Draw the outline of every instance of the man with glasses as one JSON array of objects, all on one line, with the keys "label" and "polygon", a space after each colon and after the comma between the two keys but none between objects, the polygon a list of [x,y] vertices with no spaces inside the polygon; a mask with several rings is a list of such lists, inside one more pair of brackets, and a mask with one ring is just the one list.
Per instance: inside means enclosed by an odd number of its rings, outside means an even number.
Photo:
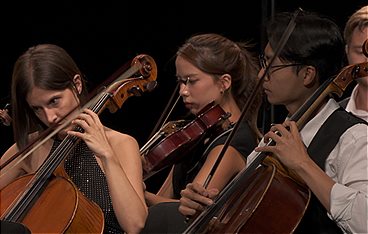
[{"label": "man with glasses", "polygon": [[[291,63],[289,64],[273,65],[269,68],[270,73],[271,73],[284,68],[294,66],[300,66],[303,64],[299,63]],[[267,60],[264,54],[263,53],[259,55],[259,59],[261,68],[265,70],[268,66]]]},{"label": "man with glasses", "polygon": [[[341,233],[342,231],[350,233],[367,233],[367,189],[368,185],[367,166],[367,125],[357,118],[343,110],[334,99],[326,97],[318,106],[317,110],[310,114],[303,128],[299,129],[295,122],[287,119],[284,123],[272,126],[269,132],[264,137],[264,142],[271,140],[276,144],[256,147],[257,152],[265,151],[269,152],[303,180],[312,192],[312,197],[307,210],[295,233]],[[285,106],[289,113],[289,117],[293,116],[299,109],[320,87],[325,81],[337,75],[342,68],[344,56],[344,41],[337,25],[328,19],[309,13],[301,13],[295,20],[296,26],[281,52],[274,60],[273,64],[267,64],[274,55],[282,34],[291,18],[291,14],[284,13],[276,16],[268,25],[267,31],[268,41],[261,59],[262,68],[258,76],[262,76],[267,66],[271,66],[264,80],[263,87],[268,100],[272,104]],[[253,154],[247,159],[252,160]]]},{"label": "man with glasses", "polygon": [[[294,233],[367,233],[367,192],[368,184],[367,165],[368,161],[367,152],[368,144],[367,139],[368,125],[360,119],[348,113],[332,98],[327,97],[318,103],[318,108],[314,111],[310,111],[309,115],[301,129],[290,119],[308,99],[318,91],[323,83],[337,75],[342,68],[344,57],[344,42],[338,26],[330,20],[312,13],[302,12],[295,19],[296,26],[278,56],[274,57],[283,34],[294,14],[290,13],[279,13],[268,23],[267,30],[268,42],[264,50],[264,56],[260,57],[262,68],[259,73],[259,77],[264,77],[263,86],[268,101],[272,104],[285,106],[288,112],[288,118],[281,124],[273,125],[259,145],[247,158],[247,165],[251,164],[260,152],[270,152],[270,156],[277,158],[281,163],[301,178],[312,193],[312,197],[307,205],[307,210]],[[197,210],[199,205],[214,203],[211,199],[201,195],[211,192],[194,183],[192,193],[184,193],[185,200],[192,200],[192,203],[180,204],[188,210]],[[274,144],[264,144],[271,140]],[[285,215],[281,209],[279,216]],[[263,74],[267,70],[269,74]]]}]

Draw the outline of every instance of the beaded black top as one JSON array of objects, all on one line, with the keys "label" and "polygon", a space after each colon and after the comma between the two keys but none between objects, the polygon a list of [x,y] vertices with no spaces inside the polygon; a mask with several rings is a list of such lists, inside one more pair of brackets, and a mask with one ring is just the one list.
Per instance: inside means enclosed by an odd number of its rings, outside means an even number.
[{"label": "beaded black top", "polygon": [[[83,141],[80,141],[73,149],[65,161],[64,167],[66,172],[77,187],[85,196],[100,206],[104,214],[105,224],[104,233],[123,233],[123,231],[120,227],[113,210],[111,198],[109,192],[106,178],[103,172],[99,166],[93,153]],[[60,143],[61,141],[55,139],[51,152],[53,152]]]}]

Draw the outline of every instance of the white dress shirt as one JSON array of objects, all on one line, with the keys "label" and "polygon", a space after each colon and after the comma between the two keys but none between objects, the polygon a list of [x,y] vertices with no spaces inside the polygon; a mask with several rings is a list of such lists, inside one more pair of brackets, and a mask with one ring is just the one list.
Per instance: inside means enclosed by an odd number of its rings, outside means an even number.
[{"label": "white dress shirt", "polygon": [[[368,201],[368,139],[367,134],[368,130],[368,126],[364,124],[357,124],[346,130],[340,138],[337,144],[326,159],[325,168],[325,173],[336,182],[332,188],[330,196],[330,210],[329,217],[333,220],[347,233],[368,233],[368,226],[367,222],[368,218],[368,209],[367,205]],[[304,143],[308,146],[322,125],[326,120],[340,105],[334,100],[330,99],[323,109],[311,120],[306,124],[300,132]],[[258,153],[254,151],[248,156],[248,166],[254,159]],[[264,145],[263,139],[259,145]]]},{"label": "white dress shirt", "polygon": [[358,117],[363,119],[368,122],[368,112],[364,110],[357,109],[356,107],[355,98],[357,94],[357,86],[359,85],[356,85],[353,90],[350,97],[348,102],[346,108],[347,111],[352,113]]}]

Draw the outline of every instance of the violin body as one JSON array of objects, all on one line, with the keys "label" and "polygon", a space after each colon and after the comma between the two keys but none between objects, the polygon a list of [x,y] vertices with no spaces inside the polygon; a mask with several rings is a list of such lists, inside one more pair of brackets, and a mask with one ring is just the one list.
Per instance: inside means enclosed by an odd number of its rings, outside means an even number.
[{"label": "violin body", "polygon": [[[23,216],[16,220],[11,221],[24,224],[33,233],[74,233],[78,232],[87,233],[102,233],[104,228],[104,219],[102,211],[100,207],[86,198],[76,187],[71,181],[63,177],[53,175],[43,189],[42,193],[38,193],[31,205]],[[1,219],[3,220],[4,216],[12,205],[18,198],[19,194],[23,193],[28,183],[35,175],[31,174],[20,177],[12,183],[7,186],[0,191],[1,201]]]},{"label": "violin body", "polygon": [[148,152],[143,155],[144,159],[143,167],[144,171],[144,179],[148,179],[147,178],[168,166],[178,162],[184,157],[186,153],[192,149],[200,139],[205,136],[205,133],[218,127],[231,115],[225,112],[219,105],[216,105],[212,102],[202,109],[195,119],[183,127],[169,134],[157,144],[152,147]]}]

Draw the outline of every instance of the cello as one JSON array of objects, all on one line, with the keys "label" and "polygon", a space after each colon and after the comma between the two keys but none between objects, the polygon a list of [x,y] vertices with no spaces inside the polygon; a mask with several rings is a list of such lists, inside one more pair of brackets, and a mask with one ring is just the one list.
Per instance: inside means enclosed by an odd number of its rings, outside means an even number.
[{"label": "cello", "polygon": [[[28,227],[32,232],[40,232],[44,233],[55,232],[59,233],[66,232],[101,233],[104,227],[104,220],[102,211],[95,203],[88,200],[76,187],[68,177],[62,165],[66,157],[79,140],[79,138],[69,135],[67,135],[55,150],[44,162],[35,174],[26,175],[17,179],[5,187],[1,191],[1,220],[21,223]],[[122,106],[122,105],[127,98],[134,95],[138,95],[146,91],[150,91],[154,88],[157,71],[154,60],[149,55],[139,55],[134,58],[130,68],[124,73],[114,74],[118,76],[112,84],[102,92],[97,95],[83,107],[79,110],[81,111],[87,107],[96,113],[100,113],[104,108],[108,108],[112,113]],[[37,145],[40,145],[70,123],[71,120],[58,127],[42,141]],[[34,147],[27,151],[23,158],[35,149]],[[70,119],[74,119],[80,112],[73,114]],[[74,131],[82,131],[81,127],[75,127]],[[59,198],[62,193],[62,199]]]},{"label": "cello", "polygon": [[[292,171],[288,170],[277,160],[267,153],[261,151],[251,163],[236,176],[221,192],[212,205],[207,207],[201,214],[194,218],[184,233],[292,233],[298,225],[305,211],[310,199],[311,192],[300,178]],[[323,100],[329,95],[334,94],[341,97],[349,84],[355,79],[362,77],[368,76],[368,62],[346,66],[335,78],[333,77],[324,82],[314,93],[298,110],[290,119],[296,122],[299,129],[303,127],[309,117],[320,105]],[[274,145],[276,142],[270,141],[267,145]],[[283,217],[279,216],[280,210],[285,214]],[[263,222],[267,219],[267,225]]]}]

